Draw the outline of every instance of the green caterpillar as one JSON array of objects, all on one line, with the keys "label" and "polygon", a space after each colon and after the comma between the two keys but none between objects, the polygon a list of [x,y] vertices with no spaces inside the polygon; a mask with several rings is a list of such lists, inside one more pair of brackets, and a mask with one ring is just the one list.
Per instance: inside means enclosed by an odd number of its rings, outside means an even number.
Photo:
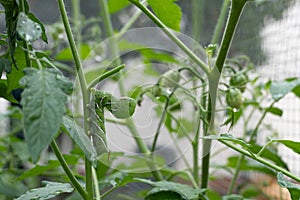
[{"label": "green caterpillar", "polygon": [[90,127],[91,136],[93,140],[94,147],[96,148],[98,155],[107,152],[106,138],[105,121],[105,116],[104,114],[105,108],[111,112],[115,117],[119,119],[123,119],[128,118],[132,116],[135,110],[136,105],[136,101],[134,99],[127,97],[116,98],[109,93],[93,89],[92,92],[93,96],[92,101],[92,109],[90,113]]},{"label": "green caterpillar", "polygon": [[99,107],[107,108],[116,118],[120,119],[124,119],[128,118],[132,116],[135,110],[136,106],[136,102],[134,99],[127,97],[125,97],[117,98],[110,94],[102,91],[96,91],[94,92],[95,96],[95,103],[98,104]]}]

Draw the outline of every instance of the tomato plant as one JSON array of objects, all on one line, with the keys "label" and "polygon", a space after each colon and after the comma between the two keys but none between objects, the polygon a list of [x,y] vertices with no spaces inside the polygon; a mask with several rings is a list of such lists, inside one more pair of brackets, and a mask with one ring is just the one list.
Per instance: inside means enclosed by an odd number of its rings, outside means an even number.
[{"label": "tomato plant", "polygon": [[[300,97],[300,78],[291,78],[281,81],[261,80],[255,71],[250,58],[237,52],[236,56],[229,54],[239,20],[248,4],[256,3],[258,8],[265,0],[224,0],[220,14],[210,43],[205,50],[199,45],[202,19],[201,13],[194,10],[196,6],[202,8],[205,0],[192,0],[193,38],[188,37],[181,32],[183,14],[180,3],[175,0],[100,0],[96,2],[101,9],[101,16],[85,18],[82,14],[80,0],[71,1],[72,15],[68,16],[64,0],[57,0],[58,10],[61,18],[60,22],[46,26],[31,12],[28,0],[0,0],[2,7],[1,15],[5,16],[6,29],[0,36],[1,53],[0,60],[0,97],[11,103],[6,113],[0,116],[9,120],[11,125],[7,134],[0,137],[0,199],[50,199],[56,197],[69,200],[78,199],[90,200],[111,199],[159,199],[163,200],[234,199],[256,198],[262,192],[254,183],[247,193],[239,188],[238,178],[241,171],[259,172],[277,179],[280,186],[288,190],[293,200],[300,198],[299,177],[289,171],[289,167],[278,154],[277,148],[279,144],[299,155],[300,142],[283,139],[272,133],[263,146],[257,140],[267,115],[272,114],[279,117],[284,113],[276,104],[290,92]],[[238,153],[234,156],[227,156],[227,164],[217,164],[212,161],[213,141]],[[214,177],[213,170],[227,170],[231,176],[225,194],[210,185]],[[117,152],[113,150],[111,140],[116,139],[121,143],[129,143],[123,135],[129,136],[132,140],[129,145],[137,149],[134,153],[129,153],[120,146]],[[157,27],[135,29],[135,24],[146,23],[148,19]],[[119,12],[129,13],[119,26],[114,23]],[[145,124],[153,120],[153,124],[145,128],[137,122],[150,115],[152,120],[142,120]],[[160,151],[172,143],[176,148],[168,152]],[[238,127],[240,135],[236,136],[231,133],[233,127]],[[177,168],[172,165],[181,159],[183,167]],[[250,125],[249,120],[258,116],[258,121]],[[133,195],[127,195],[124,189],[132,190]],[[150,132],[151,138],[143,135]],[[167,138],[167,142],[162,144],[163,138]],[[110,128],[113,123],[118,129]],[[174,153],[181,154],[178,159]],[[188,146],[192,150],[187,154]]]}]

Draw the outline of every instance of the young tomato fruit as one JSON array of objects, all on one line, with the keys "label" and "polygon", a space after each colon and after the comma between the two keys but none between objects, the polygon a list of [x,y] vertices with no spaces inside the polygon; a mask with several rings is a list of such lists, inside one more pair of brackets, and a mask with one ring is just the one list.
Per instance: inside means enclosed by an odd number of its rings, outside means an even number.
[{"label": "young tomato fruit", "polygon": [[230,86],[236,87],[240,89],[241,92],[244,92],[246,88],[247,78],[244,74],[241,74],[231,77],[230,82]]},{"label": "young tomato fruit", "polygon": [[179,83],[181,76],[180,78],[180,73],[176,70],[171,69],[171,70],[168,71],[163,74],[162,77],[161,82],[160,82],[162,86],[172,88],[176,87]]},{"label": "young tomato fruit", "polygon": [[233,108],[239,109],[243,102],[243,99],[242,94],[240,90],[236,88],[232,88],[231,90],[230,88],[228,92],[227,90],[226,97],[226,102],[228,105],[229,106]]}]

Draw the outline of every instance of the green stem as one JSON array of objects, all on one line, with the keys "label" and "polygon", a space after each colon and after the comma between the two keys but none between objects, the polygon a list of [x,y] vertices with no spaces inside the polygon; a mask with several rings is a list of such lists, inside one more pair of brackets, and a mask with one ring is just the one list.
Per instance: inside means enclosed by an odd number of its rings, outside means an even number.
[{"label": "green stem", "polygon": [[191,11],[192,16],[192,20],[193,24],[192,29],[192,35],[194,40],[198,42],[200,42],[200,36],[202,28],[203,21],[204,9],[205,0],[192,0],[192,13]]},{"label": "green stem", "polygon": [[257,153],[257,156],[259,156],[265,151],[267,147],[271,145],[273,142],[274,144],[274,140],[270,140],[270,141],[266,143],[268,144],[265,144],[261,150]]},{"label": "green stem", "polygon": [[201,115],[202,111],[198,108],[197,112],[196,123],[195,127],[196,127],[194,140],[192,141],[193,153],[193,178],[197,184],[197,187],[199,187],[199,139],[200,135],[201,119]]},{"label": "green stem", "polygon": [[[89,114],[88,108],[89,100],[89,92],[87,88],[86,82],[80,58],[71,29],[66,10],[65,5],[63,0],[58,0],[58,4],[59,6],[60,12],[64,26],[68,40],[72,53],[73,58],[75,63],[76,70],[79,78],[83,100],[83,109],[84,127],[85,133],[88,133],[88,126],[89,122],[87,121]],[[91,163],[89,162],[87,158],[85,158],[85,162],[86,182],[86,187],[87,193],[88,195],[87,200],[93,200],[94,195],[93,194],[93,185],[91,169],[92,169]]]},{"label": "green stem", "polygon": [[92,168],[92,175],[95,185],[94,183],[95,188],[96,200],[101,200],[101,197],[100,192],[98,179],[97,174],[94,168]]},{"label": "green stem", "polygon": [[215,66],[218,70],[220,74],[221,73],[226,58],[232,41],[238,22],[241,15],[244,7],[248,0],[232,0],[229,18],[228,19],[227,24],[225,28],[225,32],[223,36],[220,48],[217,57]]},{"label": "green stem", "polygon": [[171,93],[167,98],[166,102],[165,103],[164,109],[160,119],[159,123],[157,127],[156,133],[152,144],[151,153],[153,153],[155,151],[158,138],[159,134],[160,134],[160,130],[162,126],[165,119],[170,101],[170,100],[176,89],[175,87],[174,89]]},{"label": "green stem", "polygon": [[212,38],[211,43],[214,44],[218,43],[221,33],[223,27],[226,21],[226,17],[229,5],[230,5],[230,0],[224,0],[223,3],[221,10],[220,17],[219,15],[218,21],[215,27],[214,33]]},{"label": "green stem", "polygon": [[[132,119],[130,118],[126,120],[126,122],[127,126],[136,142],[141,152],[147,157],[151,158],[151,153],[150,151],[144,142],[140,137],[140,136]],[[153,162],[147,162],[148,165],[151,171],[151,172],[156,180],[159,181],[163,180],[163,178],[161,174],[157,169],[157,168]]]},{"label": "green stem", "polygon": [[157,26],[161,28],[161,29],[177,46],[184,51],[189,58],[194,62],[207,74],[209,73],[209,70],[206,64],[197,57],[182,41],[178,38],[176,36],[171,30],[154,15],[149,9],[138,1],[136,0],[128,0],[131,2],[135,5],[147,15]]},{"label": "green stem", "polygon": [[249,153],[249,152],[234,145],[229,142],[225,141],[219,140],[220,142],[234,150],[244,155],[265,165],[271,169],[275,170],[282,173],[296,181],[300,182],[300,178],[296,176],[290,172],[268,161],[259,156],[252,154]]},{"label": "green stem", "polygon": [[263,114],[259,120],[254,130],[253,131],[249,140],[249,143],[252,143],[257,135],[259,127],[260,127],[266,116],[269,111],[270,107],[271,109],[277,101],[273,101],[267,110],[266,108]]},{"label": "green stem", "polygon": [[232,193],[237,179],[241,166],[241,165],[243,161],[245,156],[243,155],[241,155],[238,160],[237,167],[236,165],[236,170],[230,184],[229,189],[227,195],[233,194]]},{"label": "green stem", "polygon": [[[209,123],[209,126],[204,133],[204,137],[205,136],[214,132],[214,125],[215,111],[217,95],[219,81],[221,72],[231,44],[235,31],[237,25],[242,12],[245,5],[248,0],[232,0],[232,3],[230,13],[221,44],[221,46],[217,57],[215,66],[212,71],[208,72],[209,85],[208,108],[207,119]],[[202,171],[202,181],[201,188],[207,188],[208,184],[209,174],[210,156],[211,146],[211,140],[203,140],[203,148]]]},{"label": "green stem", "polygon": [[84,200],[87,200],[88,198],[88,196],[86,192],[82,187],[78,181],[75,177],[73,173],[70,168],[69,168],[67,163],[64,158],[59,149],[57,144],[54,139],[50,144],[52,149],[60,163],[66,174],[70,180],[72,184],[76,189]]}]

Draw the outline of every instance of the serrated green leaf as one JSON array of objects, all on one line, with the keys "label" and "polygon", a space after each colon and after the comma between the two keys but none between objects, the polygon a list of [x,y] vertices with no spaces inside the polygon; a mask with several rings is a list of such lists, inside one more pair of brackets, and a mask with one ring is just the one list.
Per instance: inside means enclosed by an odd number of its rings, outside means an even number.
[{"label": "serrated green leaf", "polygon": [[20,11],[18,18],[16,29],[18,33],[21,38],[28,42],[33,42],[39,39],[42,35],[43,30],[42,29],[39,23],[37,23],[29,18],[25,13],[21,12]]},{"label": "serrated green leaf", "polygon": [[135,180],[151,185],[155,187],[153,191],[152,189],[148,194],[152,195],[158,192],[165,191],[173,192],[179,194],[182,199],[185,200],[193,200],[208,199],[201,193],[204,191],[195,189],[189,186],[178,183],[166,181],[153,182],[153,181],[145,179],[135,179]]},{"label": "serrated green leaf", "polygon": [[30,154],[34,162],[37,161],[42,150],[47,147],[58,132],[60,127],[63,115],[65,111],[65,104],[67,100],[67,96],[64,92],[66,86],[58,84],[61,82],[67,82],[67,80],[59,71],[52,69],[46,69],[38,70],[31,68],[26,70],[27,74],[21,79],[20,84],[25,87],[22,95],[21,104],[23,108],[23,122],[26,140]]},{"label": "serrated green leaf", "polygon": [[128,0],[108,0],[107,4],[109,9],[109,12],[112,14],[117,12],[121,10],[129,5],[130,5],[130,1]]},{"label": "serrated green leaf", "polygon": [[48,39],[47,37],[45,28],[42,22],[32,13],[28,13],[27,15],[29,18],[30,19],[34,22],[40,25],[42,31],[41,36],[42,40],[47,43],[48,43]]},{"label": "serrated green leaf", "polygon": [[295,87],[292,91],[296,96],[300,98],[300,85],[299,85]]},{"label": "serrated green leaf", "polygon": [[46,181],[41,182],[46,186],[44,187],[42,187],[33,189],[22,195],[18,198],[15,200],[44,200],[52,198],[62,193],[70,193],[74,190],[70,184],[66,183],[62,183]]},{"label": "serrated green leaf", "polygon": [[88,159],[93,165],[95,167],[97,167],[97,153],[91,141],[85,133],[83,129],[72,119],[64,115],[62,123],[64,130],[64,131],[68,132],[71,137],[74,141],[84,153],[85,155]]},{"label": "serrated green leaf", "polygon": [[[254,171],[263,173],[275,176],[275,172],[261,164],[260,163],[245,159],[244,158],[240,165],[240,170],[243,171]],[[233,157],[229,157],[227,161],[227,166],[232,168],[236,168],[238,163],[239,157],[235,156],[231,156]]]},{"label": "serrated green leaf", "polygon": [[276,142],[280,143],[284,145],[295,152],[295,153],[300,154],[300,142],[297,142],[289,140],[273,140]]},{"label": "serrated green leaf", "polygon": [[178,0],[163,0],[165,1],[159,0],[148,0],[148,3],[158,18],[168,27],[176,31],[180,31],[180,26],[182,15],[181,9],[175,2]]},{"label": "serrated green leaf", "polygon": [[299,200],[300,198],[300,185],[292,183],[285,178],[281,172],[280,171],[277,175],[277,179],[278,183],[281,187],[286,188],[288,189],[291,196],[291,199],[294,200]]},{"label": "serrated green leaf", "polygon": [[278,101],[290,92],[295,88],[300,85],[300,79],[295,79],[291,81],[287,80],[278,82],[272,82],[270,89],[271,94],[273,99],[277,101]]}]

